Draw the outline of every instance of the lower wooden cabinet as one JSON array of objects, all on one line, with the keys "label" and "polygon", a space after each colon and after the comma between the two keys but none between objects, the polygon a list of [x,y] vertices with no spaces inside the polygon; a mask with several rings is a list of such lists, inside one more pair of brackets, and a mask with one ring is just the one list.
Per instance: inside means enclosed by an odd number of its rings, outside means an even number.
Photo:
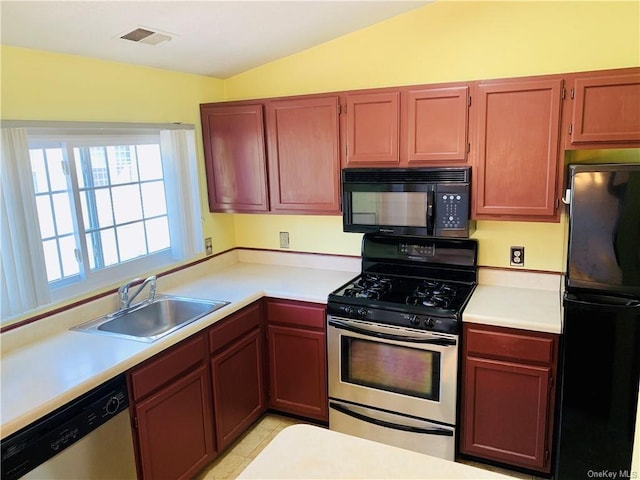
[{"label": "lower wooden cabinet", "polygon": [[550,457],[553,427],[558,341],[557,335],[494,327],[466,324],[463,333],[463,372],[460,453],[476,457],[546,473],[551,471]]},{"label": "lower wooden cabinet", "polygon": [[[325,305],[270,299],[265,302],[260,300],[217,322],[208,329],[189,338],[133,368],[128,374],[139,479],[190,479],[237,438],[269,408],[328,423],[328,400],[327,395]],[[265,351],[265,305],[268,322],[268,356]],[[268,396],[267,370],[270,380]]]},{"label": "lower wooden cabinet", "polygon": [[209,375],[205,359],[205,337],[200,334],[153,358],[130,372],[130,388],[132,392],[132,410],[137,450],[139,477],[145,479],[189,479],[215,457]]},{"label": "lower wooden cabinet", "polygon": [[269,299],[266,304],[267,310],[268,355],[270,386],[270,408],[292,414],[306,417],[328,423],[328,405],[326,359],[326,310],[324,305]]},{"label": "lower wooden cabinet", "polygon": [[[210,331],[210,343],[213,354],[211,361],[211,376],[215,417],[217,446],[220,450],[224,449],[244,432],[266,409],[265,377],[263,372],[264,366],[261,302],[245,308],[228,319],[223,320],[219,326],[214,326]],[[232,340],[221,348],[217,348],[221,338],[225,340],[232,338]]]}]

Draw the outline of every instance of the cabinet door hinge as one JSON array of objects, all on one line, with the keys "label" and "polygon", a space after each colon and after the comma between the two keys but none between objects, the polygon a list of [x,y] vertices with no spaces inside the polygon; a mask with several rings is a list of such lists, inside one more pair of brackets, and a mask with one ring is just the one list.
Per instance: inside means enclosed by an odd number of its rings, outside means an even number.
[{"label": "cabinet door hinge", "polygon": [[572,133],[572,123],[569,123],[568,133],[571,135]]},{"label": "cabinet door hinge", "polygon": [[466,153],[470,153],[470,143],[467,144],[467,149]]},{"label": "cabinet door hinge", "polygon": [[550,452],[549,450],[545,450],[544,457],[544,464],[547,465],[549,461],[550,457]]},{"label": "cabinet door hinge", "polygon": [[132,427],[135,429],[139,428],[138,427],[138,421],[137,417],[133,417],[132,420]]},{"label": "cabinet door hinge", "polygon": [[[556,198],[555,201],[555,209],[558,209],[560,206],[560,199]],[[551,377],[551,383],[553,379]]]},{"label": "cabinet door hinge", "polygon": [[338,103],[337,109],[338,115],[340,115],[342,110],[342,106],[339,104]]},{"label": "cabinet door hinge", "polygon": [[565,81],[566,80],[562,80],[561,83],[561,99],[564,100],[566,96]]},{"label": "cabinet door hinge", "polygon": [[573,99],[574,99],[575,94],[575,90],[576,89],[572,88],[570,90],[570,98]]},{"label": "cabinet door hinge", "polygon": [[470,107],[472,103],[472,98],[470,95],[468,98],[468,107]]}]

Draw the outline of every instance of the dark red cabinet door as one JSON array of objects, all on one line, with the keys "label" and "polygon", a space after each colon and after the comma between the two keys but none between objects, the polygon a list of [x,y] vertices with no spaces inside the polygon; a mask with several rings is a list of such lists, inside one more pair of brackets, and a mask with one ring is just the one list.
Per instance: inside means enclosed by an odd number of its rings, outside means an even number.
[{"label": "dark red cabinet door", "polygon": [[336,214],[340,212],[339,194],[340,190],[340,173],[338,96],[323,96],[319,97],[274,100],[267,103],[267,135],[269,170],[270,198],[272,211],[287,213],[305,213]]},{"label": "dark red cabinet door", "polygon": [[402,135],[406,143],[405,149],[406,162],[409,166],[437,164],[463,164],[467,161],[468,138],[468,106],[469,90],[468,86],[433,88],[426,87],[418,89],[409,89],[402,93],[406,96],[406,132]]},{"label": "dark red cabinet door", "polygon": [[239,105],[201,105],[201,114],[205,160],[207,178],[209,205],[212,212],[220,211],[227,212],[263,212],[269,209],[267,189],[266,163],[263,114],[263,106],[259,104]]},{"label": "dark red cabinet door", "polygon": [[573,106],[571,132],[571,145],[577,149],[582,144],[591,142],[602,143],[640,142],[640,69],[629,73],[605,75],[597,72],[590,76],[576,78],[574,84],[572,92],[573,97]]},{"label": "dark red cabinet door", "polygon": [[268,338],[270,377],[270,408],[293,414],[311,418],[324,422],[328,421],[328,405],[326,367],[326,336],[324,332],[313,331],[277,325],[268,325]]},{"label": "dark red cabinet door", "polygon": [[463,400],[464,418],[461,450],[465,453],[537,470],[545,470],[547,458],[547,430],[549,410],[549,394],[551,374],[551,368],[468,357],[465,361],[465,391]]},{"label": "dark red cabinet door", "polygon": [[381,166],[393,166],[399,163],[400,91],[390,91],[386,92],[351,94],[346,94],[346,165],[350,167],[383,165]]},{"label": "dark red cabinet door", "polygon": [[546,80],[527,80],[481,83],[476,87],[474,104],[476,109],[474,125],[476,129],[475,144],[474,185],[474,219],[491,218],[495,216],[505,219],[533,219],[553,221],[557,218],[556,211],[561,95],[562,81],[559,77]]},{"label": "dark red cabinet door", "polygon": [[214,454],[208,373],[206,367],[202,366],[166,387],[135,406],[135,415],[137,419],[137,430],[139,445],[139,457],[143,479],[189,479],[213,458]]},{"label": "dark red cabinet door", "polygon": [[259,328],[252,331],[220,353],[214,356],[211,361],[211,372],[213,389],[214,409],[216,421],[216,437],[219,449],[222,450],[238,437],[264,412],[266,405],[266,398],[264,389],[262,333]]}]

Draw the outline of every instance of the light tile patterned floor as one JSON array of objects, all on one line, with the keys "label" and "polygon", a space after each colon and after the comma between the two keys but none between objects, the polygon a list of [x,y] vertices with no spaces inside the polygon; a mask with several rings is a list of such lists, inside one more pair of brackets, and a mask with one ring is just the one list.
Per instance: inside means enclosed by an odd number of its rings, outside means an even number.
[{"label": "light tile patterned floor", "polygon": [[239,474],[281,430],[288,426],[303,422],[298,420],[269,413],[260,419],[244,434],[200,473],[195,479],[200,480],[218,480],[235,479]]},{"label": "light tile patterned floor", "polygon": [[[232,445],[209,465],[197,476],[195,480],[222,480],[235,479],[240,473],[280,431],[288,426],[304,422],[299,420],[268,413],[260,419]],[[517,479],[530,480],[545,480],[538,477],[483,464],[465,460],[463,463],[488,470],[505,474]]]}]

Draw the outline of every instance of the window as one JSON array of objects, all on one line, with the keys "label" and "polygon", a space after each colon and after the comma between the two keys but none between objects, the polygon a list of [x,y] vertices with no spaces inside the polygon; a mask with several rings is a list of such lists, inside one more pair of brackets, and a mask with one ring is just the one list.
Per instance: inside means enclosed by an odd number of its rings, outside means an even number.
[{"label": "window", "polygon": [[[37,220],[26,227],[38,236],[44,268],[33,267],[32,275],[45,275],[51,301],[58,301],[146,273],[152,269],[194,256],[202,251],[193,131],[132,131],[103,134],[53,131],[49,129],[27,129],[28,166],[25,175],[30,177]],[[3,163],[7,155],[3,147]],[[7,314],[3,305],[3,317]]]}]

